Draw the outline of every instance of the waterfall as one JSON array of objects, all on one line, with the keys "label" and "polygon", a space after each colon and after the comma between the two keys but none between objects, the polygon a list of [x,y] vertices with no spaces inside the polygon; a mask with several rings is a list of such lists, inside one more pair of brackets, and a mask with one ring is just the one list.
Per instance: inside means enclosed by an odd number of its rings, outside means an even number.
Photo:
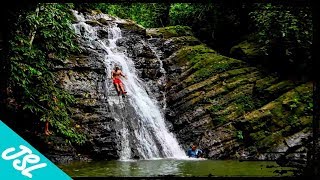
[{"label": "waterfall", "polygon": [[[73,26],[77,35],[85,47],[90,49],[98,54],[104,62],[106,75],[105,80],[107,101],[113,117],[117,121],[116,130],[119,134],[121,140],[120,151],[120,160],[127,160],[132,158],[132,148],[136,149],[140,158],[145,159],[170,158],[175,158],[182,159],[186,158],[185,152],[179,145],[174,135],[166,128],[164,116],[157,104],[156,100],[148,95],[146,88],[146,84],[137,75],[133,60],[126,55],[126,50],[122,47],[117,46],[117,41],[123,37],[120,29],[116,24],[122,20],[116,18],[107,25],[99,26],[92,26],[85,22],[94,20],[101,18],[110,19],[110,17],[104,14],[92,16],[79,14],[77,11],[73,11],[77,21]],[[111,74],[114,65],[118,65],[127,77],[127,79],[121,79],[127,92],[125,99],[116,95],[115,89],[112,83]],[[99,38],[98,34],[98,30],[107,32],[108,38]],[[130,108],[133,109],[129,114]]]},{"label": "waterfall", "polygon": [[[156,56],[156,57],[159,62],[160,67],[160,71],[162,74],[158,81],[158,84],[162,85],[160,86],[165,86],[165,85],[167,81],[167,73],[163,66],[163,63],[161,59],[162,53],[158,48],[151,43],[150,42],[154,40],[156,38],[150,38],[146,44]],[[164,90],[162,93],[161,91],[162,97],[162,109],[165,111],[167,107],[166,100],[166,94]]]}]

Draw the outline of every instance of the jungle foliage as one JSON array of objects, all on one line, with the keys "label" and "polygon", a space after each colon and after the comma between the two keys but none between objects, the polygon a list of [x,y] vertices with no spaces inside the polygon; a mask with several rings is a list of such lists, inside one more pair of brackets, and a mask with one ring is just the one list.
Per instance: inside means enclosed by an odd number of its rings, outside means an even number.
[{"label": "jungle foliage", "polygon": [[76,41],[76,36],[71,26],[72,16],[70,9],[74,7],[70,4],[47,4],[39,3],[24,9],[20,9],[18,14],[10,18],[14,23],[11,28],[9,39],[9,52],[8,56],[10,67],[10,73],[9,86],[13,94],[14,98],[24,111],[32,113],[38,121],[49,122],[53,128],[54,132],[65,137],[67,141],[82,144],[85,140],[85,136],[75,128],[75,125],[70,117],[69,106],[75,101],[74,97],[60,87],[52,70],[54,63],[52,59],[64,62],[71,53],[79,52],[79,48]]},{"label": "jungle foliage", "polygon": [[304,76],[310,72],[312,32],[312,20],[310,7],[306,6],[288,6],[279,4],[265,3],[247,3],[239,1],[235,3],[222,2],[202,3],[125,3],[112,4],[104,3],[90,4],[90,8],[95,9],[99,9],[103,12],[123,18],[132,19],[146,28],[161,27],[169,25],[175,26],[176,25],[190,26],[197,38],[219,52],[225,55],[229,55],[230,49],[234,46],[245,40],[253,41],[259,44],[259,47],[264,54],[260,59],[267,59],[267,64],[263,65],[273,70],[285,74],[300,72],[299,76]]}]

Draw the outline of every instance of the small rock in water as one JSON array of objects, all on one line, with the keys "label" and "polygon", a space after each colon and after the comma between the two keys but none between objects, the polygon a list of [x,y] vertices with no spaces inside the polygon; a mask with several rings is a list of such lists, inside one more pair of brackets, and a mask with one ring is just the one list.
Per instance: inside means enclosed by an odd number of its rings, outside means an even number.
[{"label": "small rock in water", "polygon": [[281,175],[287,173],[289,171],[285,170],[275,170],[274,173],[277,173]]},{"label": "small rock in water", "polygon": [[137,160],[140,159],[140,157],[136,155],[132,158]]},{"label": "small rock in water", "polygon": [[113,21],[112,20],[111,18],[107,19],[103,18],[98,18],[100,19],[96,20],[102,24],[107,25],[109,25],[109,21]]}]

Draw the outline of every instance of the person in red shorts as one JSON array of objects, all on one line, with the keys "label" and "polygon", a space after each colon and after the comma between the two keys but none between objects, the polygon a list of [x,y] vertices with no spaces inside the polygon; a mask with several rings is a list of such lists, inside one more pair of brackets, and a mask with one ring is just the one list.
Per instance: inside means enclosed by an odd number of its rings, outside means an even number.
[{"label": "person in red shorts", "polygon": [[122,76],[126,78],[126,76],[122,73],[121,69],[117,66],[116,65],[113,71],[112,69],[112,73],[111,78],[113,79],[113,83],[115,86],[119,96],[122,92],[122,94],[126,94],[127,93],[124,89],[122,81],[120,80],[120,76]]}]

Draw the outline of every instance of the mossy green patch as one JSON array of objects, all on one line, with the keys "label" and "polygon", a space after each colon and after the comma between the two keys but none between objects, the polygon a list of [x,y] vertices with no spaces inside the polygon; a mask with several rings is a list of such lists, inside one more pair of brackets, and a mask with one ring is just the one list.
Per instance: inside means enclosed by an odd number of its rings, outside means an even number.
[{"label": "mossy green patch", "polygon": [[282,81],[276,84],[274,84],[267,88],[266,91],[267,92],[270,94],[275,94],[280,91],[282,92],[296,87],[298,84],[296,82],[289,80],[285,81]]},{"label": "mossy green patch", "polygon": [[[186,89],[188,90],[188,93],[186,93],[183,99],[187,101],[188,101],[191,99],[199,97],[209,91],[219,88],[222,84],[220,84],[221,80],[226,80],[234,78],[238,79],[239,76],[236,75],[244,75],[252,70],[255,70],[255,68],[251,68],[246,67],[248,68],[244,68],[232,70],[212,76],[210,78],[185,88]],[[243,78],[242,79],[246,80],[249,78]],[[230,88],[229,86],[229,90],[232,90],[231,86]],[[220,83],[219,84],[217,87],[216,83]],[[191,79],[192,76],[188,77]],[[228,89],[228,85],[224,87],[227,87]]]},{"label": "mossy green patch", "polygon": [[226,74],[229,74],[227,75],[232,77],[234,76],[243,74],[251,72],[253,72],[257,69],[254,67],[243,67],[245,68],[233,69],[231,70],[226,72]]},{"label": "mossy green patch", "polygon": [[[216,53],[216,52],[205,45],[203,44],[199,44],[201,45],[192,46],[188,46],[184,47],[177,51],[177,52],[174,58],[175,62],[177,62],[179,66],[180,65],[187,63],[185,62],[189,62],[193,63],[190,65],[194,65],[197,61],[202,60],[203,60],[208,57],[208,54],[206,53]],[[195,59],[193,58],[197,56],[197,58]],[[202,55],[205,54],[204,56]]]},{"label": "mossy green patch", "polygon": [[187,26],[182,26],[178,25],[176,26],[171,26],[160,28],[155,28],[147,29],[147,35],[151,36],[152,37],[162,37],[166,39],[169,38],[173,37],[186,36],[191,36],[193,35],[192,30],[191,28]]},{"label": "mossy green patch", "polygon": [[255,72],[252,73],[233,77],[229,79],[224,82],[220,82],[220,85],[224,88],[226,93],[229,93],[219,97],[212,97],[215,99],[211,99],[218,102],[218,104],[227,104],[233,101],[238,99],[241,96],[247,96],[247,95],[251,96],[252,92],[253,84],[252,84],[256,79],[258,77]]},{"label": "mossy green patch", "polygon": [[298,117],[293,121],[295,122],[288,123],[286,127],[282,129],[284,129],[284,131],[282,133],[283,137],[287,137],[292,135],[304,129],[306,131],[311,129],[310,125],[312,125],[312,117],[310,116],[301,116],[303,117]]},{"label": "mossy green patch", "polygon": [[[227,79],[228,77],[229,76],[221,75],[214,76],[208,81],[204,81],[197,84],[193,85],[188,88],[187,87],[188,93],[183,97],[184,101],[183,102],[189,101],[193,106],[197,103],[201,102],[202,103],[208,103],[212,104],[212,98],[216,99],[215,100],[219,100],[217,98],[230,91],[237,87],[251,82],[249,81],[254,81],[255,74],[251,73],[246,76],[248,78],[239,78],[239,76],[235,76],[229,79],[232,79],[238,83],[234,84],[233,85],[233,89],[231,88],[227,88],[227,86],[220,82],[217,84],[213,85],[214,83],[212,82],[218,81],[219,78],[224,77],[223,79]],[[246,90],[251,88],[243,87],[245,91]],[[240,90],[241,93],[244,90]],[[231,93],[229,96],[233,96]],[[219,101],[222,102],[224,101]]]},{"label": "mossy green patch", "polygon": [[[306,102],[310,101],[312,93],[311,83],[306,83],[295,88],[284,94],[275,100],[269,103],[261,108],[250,113],[245,115],[244,117],[247,123],[245,126],[244,130],[251,133],[250,136],[253,141],[259,141],[254,145],[259,148],[269,148],[274,146],[278,144],[286,137],[298,132],[308,126],[311,122],[311,116],[308,116],[305,110],[308,105]],[[267,131],[271,135],[264,135]],[[245,103],[247,98],[242,97]]]},{"label": "mossy green patch", "polygon": [[225,116],[215,116],[217,117],[213,118],[213,124],[219,126],[217,125],[221,125],[225,123],[226,121],[227,123],[227,120]]},{"label": "mossy green patch", "polygon": [[228,71],[223,73],[219,73],[216,75],[212,76],[209,78],[203,81],[201,81],[188,87],[189,90],[192,91],[202,88],[204,88],[207,90],[213,88],[210,86],[216,82],[223,80],[227,80],[231,78],[236,77],[239,75],[246,74],[253,71],[254,69],[255,68],[245,67],[247,68],[243,68],[231,70]]},{"label": "mossy green patch", "polygon": [[249,74],[245,74],[237,76],[234,77],[224,81],[225,85],[227,89],[231,90],[238,87],[242,85],[249,84],[253,83],[256,79],[258,79],[260,75],[259,74],[257,71],[255,71]]},{"label": "mossy green patch", "polygon": [[260,148],[262,149],[263,148],[268,149],[278,145],[279,144],[283,141],[283,137],[282,134],[284,130],[280,130],[280,131],[275,132],[270,135],[265,137],[264,139],[257,141],[256,145],[260,150]]},{"label": "mossy green patch", "polygon": [[204,94],[200,96],[196,97],[192,99],[191,100],[191,104],[194,105],[199,102],[208,103],[210,98],[212,98],[212,97],[220,95],[226,92],[226,88],[220,85],[217,85],[213,86],[212,90],[207,92]]},{"label": "mossy green patch", "polygon": [[146,35],[146,29],[140,25],[135,23],[136,22],[131,22],[129,21],[125,23],[119,23],[118,25],[119,27],[128,31],[143,35]]},{"label": "mossy green patch", "polygon": [[265,78],[261,80],[257,81],[256,85],[254,89],[254,95],[256,98],[257,99],[256,104],[257,107],[260,107],[271,101],[272,101],[278,97],[285,92],[296,87],[300,84],[299,82],[295,82],[290,80],[282,81],[280,81],[279,83],[278,78],[272,76],[269,78]]},{"label": "mossy green patch", "polygon": [[209,112],[215,113],[223,109],[224,109],[224,107],[220,105],[212,105],[208,108]]},{"label": "mossy green patch", "polygon": [[242,109],[246,112],[247,112],[254,109],[255,107],[252,96],[248,95],[242,95],[238,97],[235,101],[241,108]]},{"label": "mossy green patch", "polygon": [[299,117],[299,126],[307,126],[311,127],[312,125],[312,116],[302,116],[304,117]]},{"label": "mossy green patch", "polygon": [[198,63],[199,66],[194,68],[198,69],[194,74],[194,79],[193,83],[199,82],[217,73],[223,72],[228,70],[232,67],[239,67],[240,63],[236,62],[221,61],[214,64],[212,63],[211,65],[203,63]]},{"label": "mossy green patch", "polygon": [[244,64],[243,62],[217,54],[216,52],[206,46],[202,44],[200,45],[194,46],[190,46],[183,48],[178,51],[176,55],[177,59],[177,62],[181,64],[185,64],[190,61],[190,67],[191,65],[194,71],[195,71],[192,76],[189,76],[187,82],[192,83],[196,83],[206,79],[214,75],[215,74],[242,67]]},{"label": "mossy green patch", "polygon": [[283,117],[283,115],[287,112],[294,113],[297,111],[291,111],[290,109],[284,108],[287,106],[282,104],[286,104],[286,102],[296,98],[300,99],[298,103],[300,107],[301,106],[305,100],[303,99],[311,99],[307,96],[311,96],[311,87],[310,83],[306,83],[295,88],[284,94],[275,100],[264,106],[259,110],[255,111],[250,114],[248,114],[246,118],[254,120],[256,120],[255,116],[256,117],[257,117],[267,111],[271,111],[273,115],[279,117]]},{"label": "mossy green patch", "polygon": [[263,78],[256,81],[256,83],[255,88],[257,92],[261,92],[265,89],[278,82],[279,80],[280,79],[276,76],[270,75],[272,76],[267,76]]},{"label": "mossy green patch", "polygon": [[220,108],[224,108],[222,106],[218,106],[214,107],[215,106],[211,106],[208,108],[210,115],[210,116],[212,119],[212,124],[215,126],[217,126],[225,124],[227,121],[228,123],[228,120],[225,115],[226,114],[218,114],[214,112],[218,112]]},{"label": "mossy green patch", "polygon": [[220,99],[215,99],[219,101],[219,104],[227,104],[225,105],[232,103],[230,102],[234,102],[237,104],[241,104],[240,102],[242,101],[241,97],[246,96],[250,96],[252,87],[252,84],[248,83],[247,83],[243,80],[238,80],[237,82],[239,83],[237,87],[235,84],[234,88],[230,89],[231,88],[227,88],[228,92],[229,93],[225,95],[220,97]]},{"label": "mossy green patch", "polygon": [[252,42],[246,40],[235,46],[231,48],[230,52],[231,56],[236,57],[242,59],[246,59],[244,60],[256,58],[260,56],[264,55],[262,51],[261,50],[261,46],[260,48],[259,44]]},{"label": "mossy green patch", "polygon": [[253,133],[250,133],[249,136],[253,141],[259,141],[265,138],[266,136],[266,132],[263,130]]},{"label": "mossy green patch", "polygon": [[234,120],[238,117],[251,110],[255,107],[251,105],[253,104],[252,99],[250,99],[246,97],[250,97],[250,88],[247,87],[253,86],[249,84],[240,87],[232,91],[225,95],[220,95],[219,98],[211,98],[207,101],[213,105],[209,106],[208,107],[208,112],[212,115],[210,116],[220,124],[223,123],[231,121],[229,120]]},{"label": "mossy green patch", "polygon": [[169,41],[170,41],[175,44],[179,44],[181,43],[188,44],[188,46],[197,45],[201,44],[200,43],[200,42],[196,37],[192,36],[182,36],[178,37],[172,37],[166,40]]},{"label": "mossy green patch", "polygon": [[243,108],[239,107],[236,103],[233,102],[229,104],[221,111],[217,113],[219,113],[224,114],[226,118],[230,121],[235,120],[240,116],[244,115],[245,112],[244,112]]},{"label": "mossy green patch", "polygon": [[199,97],[204,93],[200,91],[195,91],[195,92],[186,97],[184,95],[183,100],[178,101],[175,105],[176,106],[178,106],[184,104],[188,101],[190,102],[194,99]]}]

